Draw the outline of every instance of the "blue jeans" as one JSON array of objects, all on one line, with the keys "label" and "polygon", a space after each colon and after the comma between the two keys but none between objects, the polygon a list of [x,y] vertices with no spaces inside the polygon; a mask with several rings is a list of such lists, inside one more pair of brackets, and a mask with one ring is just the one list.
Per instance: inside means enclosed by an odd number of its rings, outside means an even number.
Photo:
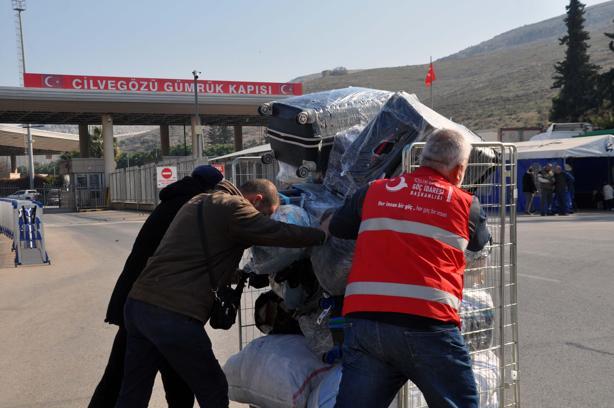
[{"label": "blue jeans", "polygon": [[546,189],[541,191],[541,196],[540,200],[541,204],[541,215],[544,215],[551,214],[551,209],[553,198],[553,190],[548,190]]},{"label": "blue jeans", "polygon": [[458,328],[445,325],[418,330],[369,320],[348,318],[345,334],[343,350],[343,374],[335,408],[361,407],[378,408],[387,408],[401,387],[409,380],[416,384],[424,396],[430,408],[478,408],[478,395],[469,355],[463,339]]},{"label": "blue jeans", "polygon": [[203,323],[183,315],[152,305],[129,298],[125,306],[125,324],[128,335],[123,380],[116,408],[146,408],[149,402],[156,374],[162,360],[165,359],[187,384],[195,395],[200,406],[210,408],[228,408],[228,385],[224,374],[213,353],[211,342],[204,329]]}]

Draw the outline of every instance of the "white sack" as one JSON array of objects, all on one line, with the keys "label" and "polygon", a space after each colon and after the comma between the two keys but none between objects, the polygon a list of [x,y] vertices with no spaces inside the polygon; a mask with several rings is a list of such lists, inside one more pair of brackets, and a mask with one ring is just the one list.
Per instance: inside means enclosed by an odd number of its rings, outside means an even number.
[{"label": "white sack", "polygon": [[332,366],[327,365],[322,362],[308,349],[304,336],[294,335],[268,335],[253,340],[240,352],[230,357],[223,368],[229,384],[229,396],[230,400],[248,404],[261,408],[305,408],[309,396]]}]

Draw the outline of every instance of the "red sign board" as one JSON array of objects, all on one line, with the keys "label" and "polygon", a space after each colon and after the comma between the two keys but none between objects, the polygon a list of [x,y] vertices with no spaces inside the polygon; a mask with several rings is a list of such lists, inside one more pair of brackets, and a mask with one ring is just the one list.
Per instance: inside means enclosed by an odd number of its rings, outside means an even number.
[{"label": "red sign board", "polygon": [[156,167],[156,171],[157,187],[159,188],[163,188],[177,181],[177,170],[176,166],[162,166],[160,167]]},{"label": "red sign board", "polygon": [[168,167],[163,169],[162,168],[161,175],[164,179],[168,179],[172,177],[173,173],[173,171],[169,168]]},{"label": "red sign board", "polygon": [[[92,90],[130,92],[183,93],[194,93],[194,81],[184,79],[138,78],[52,74],[24,73],[24,86],[30,88],[50,88],[80,90]],[[237,95],[302,95],[302,83],[243,82],[237,81],[224,81],[198,80],[197,84],[198,92],[202,94]]]}]

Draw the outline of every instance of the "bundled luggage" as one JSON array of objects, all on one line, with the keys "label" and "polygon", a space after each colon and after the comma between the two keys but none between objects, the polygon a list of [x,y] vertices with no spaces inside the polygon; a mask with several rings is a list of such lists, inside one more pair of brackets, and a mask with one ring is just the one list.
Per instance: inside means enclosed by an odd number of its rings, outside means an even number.
[{"label": "bundled luggage", "polygon": [[251,342],[240,352],[230,357],[223,368],[229,387],[229,398],[234,401],[245,403],[262,408],[274,408],[305,407],[310,394],[318,385],[324,376],[332,367],[321,362],[308,348],[304,337],[297,335],[268,335],[256,339]]},{"label": "bundled luggage", "polygon": [[267,135],[277,160],[290,165],[305,177],[311,172],[324,172],[327,167],[329,154],[336,134],[357,125],[365,126],[378,112],[392,93],[385,91],[355,87],[320,92],[288,98],[280,101],[266,104],[260,107],[260,113],[268,118]]},{"label": "bundled luggage", "polygon": [[[282,205],[273,218],[297,225],[318,226],[323,218],[341,206],[346,197],[375,179],[395,176],[402,171],[403,148],[414,142],[425,140],[434,130],[452,127],[472,142],[479,142],[480,138],[464,127],[448,120],[424,105],[413,95],[360,88],[347,88],[294,97],[264,105],[259,110],[268,117],[267,135],[280,167],[278,181],[292,185],[283,193],[283,202],[296,205]],[[268,275],[271,291],[261,294],[256,302],[254,321],[265,336],[252,341],[239,353],[229,359],[224,368],[229,381],[230,399],[259,407],[329,408],[334,406],[342,374],[339,364],[343,339],[343,320],[341,310],[347,279],[352,263],[355,241],[330,237],[324,245],[310,249],[293,249],[254,247],[247,251],[241,263],[243,269],[252,273]],[[464,291],[460,311],[465,342],[472,353],[473,365],[480,397],[480,407],[498,407],[499,363],[496,355],[489,350],[493,343],[495,322],[494,303],[489,291],[481,286],[481,266],[489,254],[487,250],[476,253],[467,253],[466,258],[472,268],[470,284]],[[472,150],[472,159],[486,164],[467,173],[465,183],[476,184],[494,173],[490,164],[499,160],[490,149]],[[409,407],[426,407],[423,395],[413,385],[408,395]]]}]

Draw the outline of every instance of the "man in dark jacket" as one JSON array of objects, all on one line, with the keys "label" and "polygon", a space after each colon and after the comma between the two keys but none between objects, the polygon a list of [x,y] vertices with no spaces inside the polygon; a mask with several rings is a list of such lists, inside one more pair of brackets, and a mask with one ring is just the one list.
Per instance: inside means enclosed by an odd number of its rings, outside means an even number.
[{"label": "man in dark jacket", "polygon": [[523,176],[522,182],[523,186],[523,193],[525,197],[525,214],[533,214],[533,203],[534,197],[537,191],[532,167],[529,167]]},{"label": "man in dark jacket", "polygon": [[560,165],[555,166],[554,179],[554,183],[557,206],[557,213],[560,215],[568,215],[567,202],[567,178]]},{"label": "man in dark jacket", "polygon": [[268,180],[254,180],[243,185],[240,190],[225,179],[217,185],[214,193],[198,195],[183,206],[172,223],[156,251],[132,288],[125,306],[125,314],[128,337],[124,378],[117,408],[140,408],[148,405],[158,365],[161,359],[167,360],[188,384],[201,407],[216,408],[228,406],[228,384],[214,353],[204,325],[209,319],[214,300],[214,290],[230,282],[235,274],[244,249],[254,245],[293,247],[303,247],[323,244],[326,233],[317,229],[286,224],[268,218],[280,204],[276,187]]},{"label": "man in dark jacket", "polygon": [[538,172],[538,176],[537,178],[540,191],[541,211],[541,216],[552,215],[551,209],[553,196],[554,184],[554,175],[552,169],[552,164],[548,163],[550,164],[546,164],[542,170]]},{"label": "man in dark jacket", "polygon": [[[166,231],[177,213],[184,204],[196,195],[212,190],[223,178],[222,174],[212,166],[204,165],[195,168],[190,177],[186,177],[172,184],[161,190],[159,195],[160,203],[147,219],[140,230],[113,291],[108,307],[105,321],[119,326],[105,372],[90,401],[89,408],[109,408],[114,407],[117,401],[123,377],[123,372],[126,349],[126,333],[123,314],[124,306],[129,293],[134,283],[144,268],[148,259],[154,253]],[[192,408],[194,403],[194,395],[188,386],[170,366],[165,360],[160,360],[159,369],[166,394],[167,401],[170,408]]]}]

